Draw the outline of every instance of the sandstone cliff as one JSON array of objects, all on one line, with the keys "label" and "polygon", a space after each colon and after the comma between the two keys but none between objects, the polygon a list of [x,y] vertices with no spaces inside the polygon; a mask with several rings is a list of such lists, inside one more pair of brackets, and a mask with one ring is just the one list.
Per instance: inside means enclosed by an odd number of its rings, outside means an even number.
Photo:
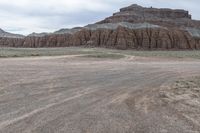
[{"label": "sandstone cliff", "polygon": [[120,12],[114,13],[113,16],[107,18],[95,24],[91,24],[84,27],[78,27],[71,29],[62,29],[53,33],[39,33],[41,34],[34,33],[29,35],[25,37],[21,36],[12,36],[8,35],[0,36],[0,46],[23,47],[54,47],[77,46],[88,46],[103,47],[123,49],[200,49],[200,22],[191,19],[191,16],[188,11],[182,10],[163,9],[151,8],[153,7],[148,8],[142,7],[134,4],[134,5],[120,9]]}]

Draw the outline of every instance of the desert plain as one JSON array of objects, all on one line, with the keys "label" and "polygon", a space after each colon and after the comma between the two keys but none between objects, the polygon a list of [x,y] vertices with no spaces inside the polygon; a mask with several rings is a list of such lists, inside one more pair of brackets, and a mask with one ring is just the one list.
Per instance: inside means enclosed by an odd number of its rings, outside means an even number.
[{"label": "desert plain", "polygon": [[199,133],[200,129],[200,68],[199,51],[134,51],[112,50],[100,48],[78,48],[71,47],[67,48],[50,48],[30,49],[2,48],[0,53],[0,133]]}]

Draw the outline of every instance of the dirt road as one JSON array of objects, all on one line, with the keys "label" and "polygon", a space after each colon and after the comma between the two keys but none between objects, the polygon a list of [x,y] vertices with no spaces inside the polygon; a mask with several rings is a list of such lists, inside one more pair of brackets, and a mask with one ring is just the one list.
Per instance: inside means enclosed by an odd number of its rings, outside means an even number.
[{"label": "dirt road", "polygon": [[158,98],[156,101],[157,93],[160,88],[166,87],[178,79],[190,76],[200,75],[200,61],[196,60],[192,60],[158,59],[135,57],[116,60],[106,59],[91,59],[76,57],[40,57],[35,58],[20,58],[0,59],[0,133],[191,133],[199,133],[200,125],[198,122],[192,122],[182,117],[180,113],[161,102]]}]

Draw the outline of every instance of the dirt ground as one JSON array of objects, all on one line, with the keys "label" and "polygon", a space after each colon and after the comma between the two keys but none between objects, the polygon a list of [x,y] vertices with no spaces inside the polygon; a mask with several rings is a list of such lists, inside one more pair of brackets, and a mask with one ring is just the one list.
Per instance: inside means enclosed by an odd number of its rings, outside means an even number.
[{"label": "dirt ground", "polygon": [[[140,57],[128,57],[116,60],[110,59],[103,59],[87,58],[71,56],[62,56],[58,57],[45,57],[23,58],[16,58],[0,59],[0,133],[199,133],[200,129],[200,105],[197,96],[197,101],[191,97],[185,96],[185,93],[181,93],[181,97],[176,96],[177,87],[171,88],[169,87],[180,79],[186,79],[190,77],[200,76],[200,61],[192,59],[168,59]],[[199,94],[199,90],[195,93],[192,90],[192,94]],[[189,100],[190,105],[186,101]]]}]

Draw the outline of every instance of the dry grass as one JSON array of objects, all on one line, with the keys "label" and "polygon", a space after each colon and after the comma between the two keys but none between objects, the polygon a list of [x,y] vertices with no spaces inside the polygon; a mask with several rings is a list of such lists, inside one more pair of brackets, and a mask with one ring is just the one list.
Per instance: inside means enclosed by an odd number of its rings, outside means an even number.
[{"label": "dry grass", "polygon": [[160,95],[161,100],[168,106],[170,106],[170,108],[172,108],[177,112],[182,115],[183,119],[185,119],[188,121],[189,121],[199,128],[200,124],[200,77],[195,77],[188,80],[180,80],[175,83],[172,87],[167,89],[165,88],[161,90]]},{"label": "dry grass", "polygon": [[39,56],[50,56],[69,55],[85,55],[84,57],[103,58],[112,58],[117,59],[127,55],[132,56],[152,57],[163,57],[182,58],[193,58],[200,59],[200,51],[146,51],[126,50],[119,50],[100,48],[92,48],[74,47],[67,47],[63,48],[0,48],[0,57],[4,58],[7,57],[20,57]]}]

